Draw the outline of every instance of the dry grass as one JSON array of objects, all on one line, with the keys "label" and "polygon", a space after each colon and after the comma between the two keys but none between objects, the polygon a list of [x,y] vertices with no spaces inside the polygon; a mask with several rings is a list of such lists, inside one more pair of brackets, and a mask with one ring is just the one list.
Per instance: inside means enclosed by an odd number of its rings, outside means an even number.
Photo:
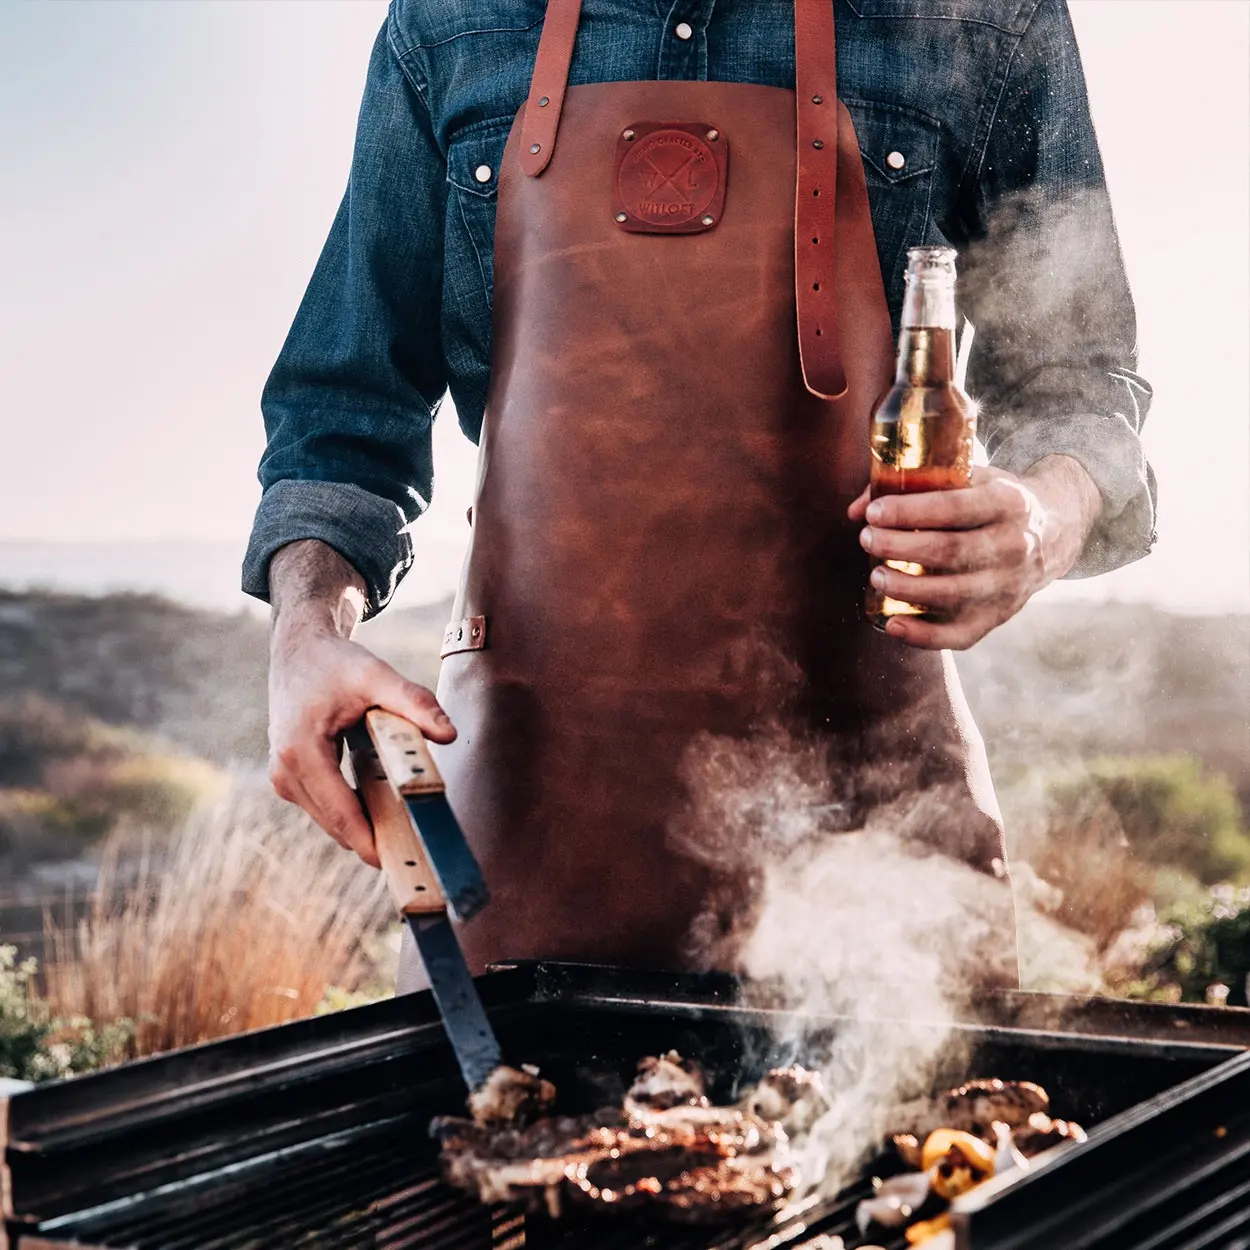
[{"label": "dry grass", "polygon": [[98,1023],[127,1018],[136,1024],[129,1058],[312,1015],[331,987],[355,988],[373,967],[366,951],[390,911],[379,876],[325,838],[301,813],[275,800],[260,782],[237,783],[217,805],[194,815],[158,855],[148,845],[136,859],[117,838],[109,842],[97,894],[85,919],[68,931],[50,921],[46,984],[52,1011],[59,1016],[87,1018]]},{"label": "dry grass", "polygon": [[1137,912],[1150,898],[1154,877],[1153,869],[1143,863],[1115,836],[1117,829],[1098,817],[1089,817],[1054,832],[1045,846],[1029,857],[1032,866],[1043,880],[1059,887],[1064,899],[1054,918],[1093,939],[1096,950],[1102,955],[1132,922]]}]

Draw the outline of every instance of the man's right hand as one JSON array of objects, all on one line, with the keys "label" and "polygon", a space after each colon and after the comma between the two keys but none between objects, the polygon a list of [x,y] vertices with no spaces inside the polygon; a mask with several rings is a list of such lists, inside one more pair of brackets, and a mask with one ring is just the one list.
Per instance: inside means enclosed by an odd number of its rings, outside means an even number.
[{"label": "man's right hand", "polygon": [[457,733],[432,692],[406,678],[350,638],[364,607],[364,584],[353,568],[332,547],[307,539],[279,549],[270,563],[270,592],[273,609],[269,679],[270,778],[278,796],[303,808],[331,837],[376,868],[379,864],[371,828],[358,799],[340,771],[341,735],[371,707],[377,706],[411,720],[431,741],[450,743]]}]

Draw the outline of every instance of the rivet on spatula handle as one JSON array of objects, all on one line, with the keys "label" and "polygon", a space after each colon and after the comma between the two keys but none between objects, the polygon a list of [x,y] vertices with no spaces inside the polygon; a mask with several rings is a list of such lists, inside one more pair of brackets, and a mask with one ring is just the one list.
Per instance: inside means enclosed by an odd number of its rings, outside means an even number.
[{"label": "rivet on spatula handle", "polygon": [[444,792],[445,786],[424,737],[417,728],[404,718],[374,707],[366,712],[366,724],[384,769],[400,796],[411,797]]},{"label": "rivet on spatula handle", "polygon": [[447,798],[444,783],[426,742],[418,727],[401,717],[374,707],[366,711],[364,722],[392,788],[406,806],[453,917],[461,921],[469,920],[485,907],[490,897],[480,866]]},{"label": "rivet on spatula handle", "polygon": [[358,790],[373,827],[375,842],[389,890],[400,913],[404,915],[423,915],[445,912],[446,900],[404,804],[389,781],[363,723],[348,735],[350,758]]}]

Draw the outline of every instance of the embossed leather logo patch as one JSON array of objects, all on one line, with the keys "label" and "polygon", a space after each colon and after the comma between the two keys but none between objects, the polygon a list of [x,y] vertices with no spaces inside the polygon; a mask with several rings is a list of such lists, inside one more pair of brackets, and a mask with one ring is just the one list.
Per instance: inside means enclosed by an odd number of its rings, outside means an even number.
[{"label": "embossed leather logo patch", "polygon": [[711,124],[678,122],[651,123],[628,126],[618,137],[614,183],[615,195],[614,215],[620,229],[631,232],[658,233],[694,233],[709,230],[719,222],[725,199],[728,151],[726,137]]}]

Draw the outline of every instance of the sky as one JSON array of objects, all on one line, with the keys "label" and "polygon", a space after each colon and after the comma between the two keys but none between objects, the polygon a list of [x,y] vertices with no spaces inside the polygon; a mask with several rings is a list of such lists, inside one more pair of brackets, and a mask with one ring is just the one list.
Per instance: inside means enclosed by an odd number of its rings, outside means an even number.
[{"label": "sky", "polygon": [[[167,559],[180,540],[208,540],[217,554],[243,548],[259,492],[254,469],[264,444],[257,400],[342,196],[369,47],[386,11],[383,0],[9,0],[0,7],[0,544],[44,560],[26,540],[108,543],[141,559],[158,539]],[[1107,577],[1050,588],[1046,597],[1144,600],[1186,610],[1250,610],[1250,0],[1070,0],[1138,315],[1142,369],[1157,393],[1144,441],[1160,481],[1160,543],[1149,559]],[[397,602],[438,599],[451,589],[464,541],[476,459],[447,406],[435,427],[435,504],[415,530],[418,562]],[[92,548],[74,556],[90,566]]]}]

